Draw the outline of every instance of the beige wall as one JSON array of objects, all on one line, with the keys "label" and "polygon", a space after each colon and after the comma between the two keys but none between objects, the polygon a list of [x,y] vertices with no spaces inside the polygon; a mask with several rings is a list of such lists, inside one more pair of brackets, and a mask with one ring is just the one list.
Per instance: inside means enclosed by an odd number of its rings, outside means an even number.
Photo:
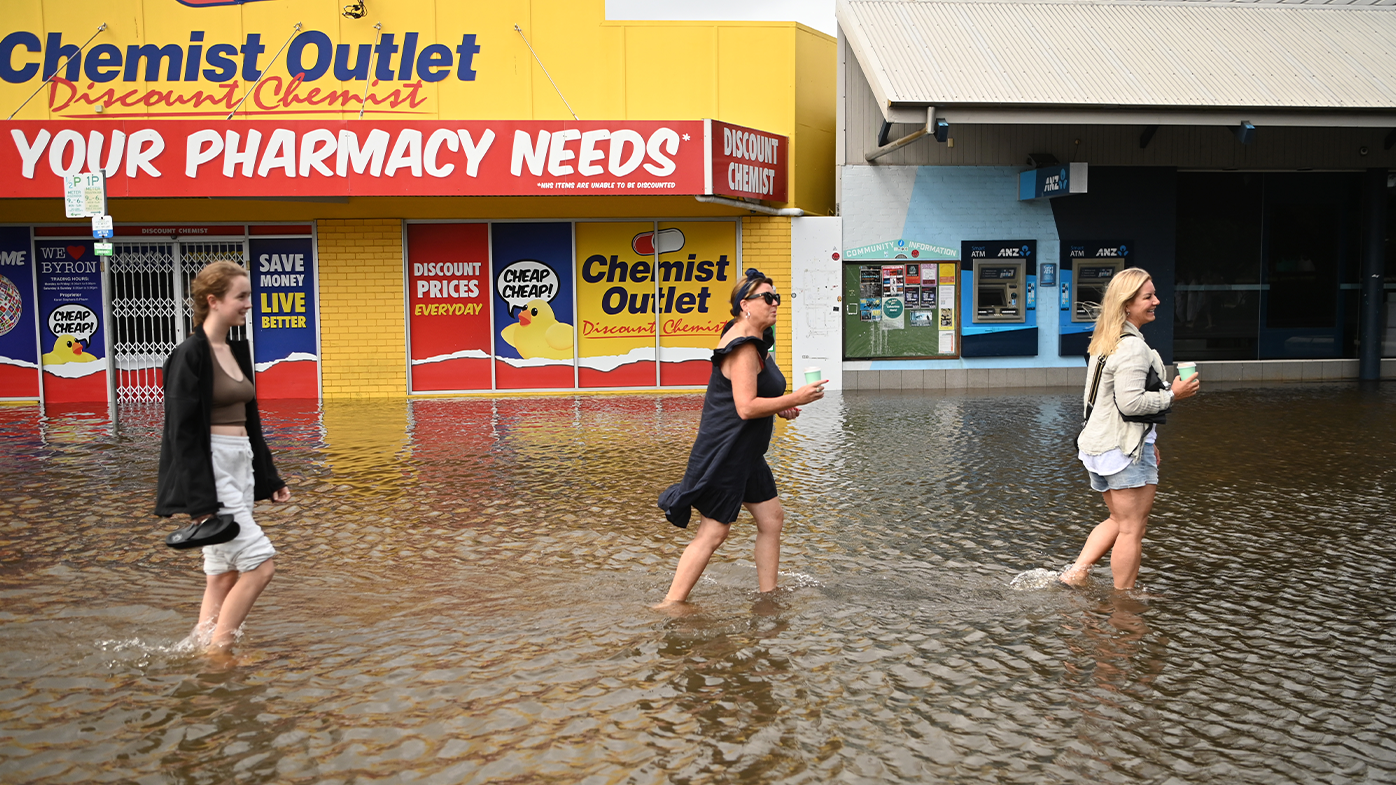
[{"label": "beige wall", "polygon": [[[1332,128],[1258,127],[1255,142],[1242,146],[1228,128],[1209,126],[1161,126],[1146,149],[1140,147],[1141,126],[1036,125],[950,125],[953,147],[925,137],[877,160],[877,165],[947,165],[1024,166],[1030,153],[1047,152],[1064,161],[1083,161],[1095,166],[1158,166],[1200,169],[1292,170],[1299,169],[1357,170],[1375,167],[1396,168],[1396,148],[1383,150],[1386,128]],[[843,103],[846,131],[842,165],[868,165],[863,155],[877,147],[877,137],[884,117],[854,54],[845,42],[845,92]],[[893,124],[889,141],[916,131],[915,125]]]}]

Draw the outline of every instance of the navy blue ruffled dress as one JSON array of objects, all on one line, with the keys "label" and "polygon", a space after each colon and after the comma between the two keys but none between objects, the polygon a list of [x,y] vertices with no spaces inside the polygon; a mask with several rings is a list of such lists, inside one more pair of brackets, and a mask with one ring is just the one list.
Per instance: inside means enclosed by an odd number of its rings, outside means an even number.
[{"label": "navy blue ruffled dress", "polygon": [[741,335],[713,353],[711,375],[707,390],[699,429],[682,482],[668,488],[660,495],[658,505],[672,524],[686,528],[695,507],[703,516],[728,524],[735,521],[744,503],[757,503],[776,498],[778,494],[773,475],[764,458],[772,437],[774,416],[743,421],[736,411],[731,381],[721,374],[721,361],[743,344],[752,343],[757,347],[763,367],[757,378],[757,396],[765,398],[779,397],[785,393],[786,379],[769,353],[770,344],[759,338]]}]

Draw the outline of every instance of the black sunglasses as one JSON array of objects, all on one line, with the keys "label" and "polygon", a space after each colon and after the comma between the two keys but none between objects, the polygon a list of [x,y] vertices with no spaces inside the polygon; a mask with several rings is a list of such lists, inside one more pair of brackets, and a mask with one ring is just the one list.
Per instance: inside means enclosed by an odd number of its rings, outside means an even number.
[{"label": "black sunglasses", "polygon": [[750,300],[758,298],[763,298],[768,305],[780,305],[781,301],[781,294],[772,292],[762,292],[750,295],[743,299]]}]

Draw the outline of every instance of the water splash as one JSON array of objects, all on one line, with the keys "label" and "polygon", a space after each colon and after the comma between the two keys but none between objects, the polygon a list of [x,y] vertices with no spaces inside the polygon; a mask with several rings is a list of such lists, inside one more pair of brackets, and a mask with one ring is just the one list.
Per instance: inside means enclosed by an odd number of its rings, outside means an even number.
[{"label": "water splash", "polygon": [[1037,591],[1050,588],[1060,584],[1059,579],[1063,571],[1040,568],[1035,568],[1016,575],[1009,583],[1011,589],[1019,591]]},{"label": "water splash", "polygon": [[821,587],[823,584],[812,576],[804,573],[796,572],[786,572],[782,571],[778,572],[781,587],[790,589],[803,588]]}]

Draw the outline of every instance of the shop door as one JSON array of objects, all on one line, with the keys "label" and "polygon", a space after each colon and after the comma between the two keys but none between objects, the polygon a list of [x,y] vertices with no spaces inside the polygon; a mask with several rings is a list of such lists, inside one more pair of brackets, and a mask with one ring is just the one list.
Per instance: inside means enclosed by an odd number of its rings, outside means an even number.
[{"label": "shop door", "polygon": [[[192,329],[192,309],[188,300],[190,283],[199,270],[212,261],[226,259],[247,266],[246,242],[173,242],[115,243],[111,265],[111,309],[117,401],[121,403],[149,403],[163,401],[161,371],[164,360]],[[235,339],[248,337],[246,327],[238,327],[230,336]]]},{"label": "shop door", "polygon": [[1178,359],[1205,360],[1303,359],[1353,356],[1354,348],[1343,341],[1346,312],[1356,305],[1343,299],[1345,285],[1352,288],[1357,280],[1357,200],[1360,194],[1360,176],[1343,173],[1179,173],[1178,180],[1177,248],[1174,354]]},{"label": "shop door", "polygon": [[1174,315],[1174,357],[1189,360],[1253,360],[1258,358],[1259,331],[1262,319],[1261,296],[1262,289],[1264,177],[1263,173],[1182,173],[1177,178],[1177,240]]},{"label": "shop door", "polygon": [[1358,180],[1343,174],[1270,174],[1266,176],[1264,263],[1262,267],[1261,320],[1259,335],[1259,359],[1308,358],[1331,358],[1343,356],[1343,303],[1340,283],[1355,274],[1354,266],[1356,245]]}]

